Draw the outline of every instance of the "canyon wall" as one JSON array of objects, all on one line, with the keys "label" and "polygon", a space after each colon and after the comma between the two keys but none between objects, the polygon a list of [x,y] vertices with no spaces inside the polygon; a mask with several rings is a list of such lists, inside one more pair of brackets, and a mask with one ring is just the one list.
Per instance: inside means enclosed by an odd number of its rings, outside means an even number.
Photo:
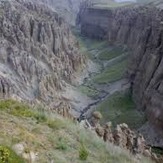
[{"label": "canyon wall", "polygon": [[29,2],[25,2],[22,0],[13,0],[9,1],[1,1],[0,4],[0,71],[0,98],[14,98],[31,102],[32,103],[38,101],[54,108],[62,108],[69,107],[65,100],[63,100],[60,94],[67,85],[71,84],[75,77],[75,73],[79,71],[83,68],[85,61],[85,57],[79,52],[78,43],[70,31],[69,27],[57,13],[49,9],[48,7]]},{"label": "canyon wall", "polygon": [[69,24],[73,26],[75,26],[76,16],[79,11],[79,7],[81,2],[86,0],[20,0],[24,2],[24,3],[28,2],[40,4],[46,6],[47,6],[52,10],[58,13],[64,20],[65,21]]},{"label": "canyon wall", "polygon": [[42,3],[48,6],[53,9],[64,18],[66,22],[74,26],[75,24],[76,16],[79,11],[80,2],[83,0],[31,0],[31,1],[39,3]]},{"label": "canyon wall", "polygon": [[145,6],[141,6],[135,5],[123,7],[122,8],[106,9],[94,8],[90,7],[84,10],[80,16],[81,29],[81,33],[92,38],[107,39],[111,43],[115,43],[126,44],[131,50],[132,54],[130,63],[128,71],[128,75],[130,79],[132,86],[133,98],[136,103],[138,108],[145,111],[150,122],[159,128],[163,129],[163,5],[160,1],[159,3],[152,4]]}]

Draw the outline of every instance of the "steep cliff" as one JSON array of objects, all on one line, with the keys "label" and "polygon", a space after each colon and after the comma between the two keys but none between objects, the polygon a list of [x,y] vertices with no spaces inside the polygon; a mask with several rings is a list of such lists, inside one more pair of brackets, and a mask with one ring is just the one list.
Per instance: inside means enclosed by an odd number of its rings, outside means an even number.
[{"label": "steep cliff", "polygon": [[29,2],[25,2],[22,0],[14,0],[10,1],[1,1],[0,4],[0,71],[0,94],[1,98],[8,98],[12,97],[31,102],[40,101],[46,104],[50,105],[54,108],[62,104],[65,108],[64,100],[61,98],[60,93],[66,86],[71,83],[74,78],[74,74],[83,67],[85,61],[85,57],[81,55],[78,49],[78,44],[71,32],[68,25],[64,21],[57,13],[44,6]]},{"label": "steep cliff", "polygon": [[75,24],[76,16],[79,10],[80,2],[83,0],[30,0],[38,3],[42,3],[45,4],[51,8],[57,11],[57,13],[59,13],[65,20],[65,21],[74,26]]},{"label": "steep cliff", "polygon": [[82,34],[92,37],[100,39],[106,39],[112,43],[116,43],[127,44],[132,50],[132,54],[131,61],[128,72],[132,85],[133,97],[139,109],[143,109],[147,113],[148,119],[160,129],[163,129],[163,82],[163,45],[163,6],[162,2],[158,2],[145,6],[141,6],[135,5],[118,8],[111,9],[92,8],[92,7],[85,9],[85,10],[80,17],[81,26],[81,30]]}]

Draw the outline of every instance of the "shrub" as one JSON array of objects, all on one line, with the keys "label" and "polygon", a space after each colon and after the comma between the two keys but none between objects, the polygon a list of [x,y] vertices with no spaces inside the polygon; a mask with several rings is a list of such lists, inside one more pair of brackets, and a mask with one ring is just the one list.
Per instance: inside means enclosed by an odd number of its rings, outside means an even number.
[{"label": "shrub", "polygon": [[6,147],[0,146],[0,162],[5,163],[7,163],[9,160],[10,153],[8,149]]},{"label": "shrub", "polygon": [[56,149],[63,150],[67,150],[67,144],[65,140],[64,139],[60,137],[58,140],[57,144]]},{"label": "shrub", "polygon": [[18,102],[14,100],[10,99],[8,100],[1,100],[0,103],[0,110],[4,111],[12,115],[19,117],[24,117],[28,118],[27,117],[36,119],[38,123],[42,122],[46,122],[47,120],[47,118],[44,112],[44,109],[40,107],[35,109],[38,111],[34,111],[30,108],[31,107],[22,102]]},{"label": "shrub", "polygon": [[15,101],[16,100],[11,100],[11,99],[9,100],[1,100],[0,103],[0,110],[5,111],[10,114],[15,116],[22,117],[33,117],[34,115],[35,114],[31,111],[29,106],[23,103]]},{"label": "shrub", "polygon": [[24,161],[21,157],[17,156],[15,152],[9,148],[4,146],[0,146],[0,163],[24,163]]},{"label": "shrub", "polygon": [[59,119],[54,119],[56,120],[48,120],[47,125],[54,130],[59,130],[57,129],[65,128],[65,125],[63,121]]},{"label": "shrub", "polygon": [[35,119],[37,120],[37,123],[46,122],[47,120],[47,116],[46,118],[45,114],[39,113],[35,115]]},{"label": "shrub", "polygon": [[79,156],[80,160],[84,161],[88,159],[87,158],[89,154],[89,153],[86,148],[82,143],[79,151]]}]

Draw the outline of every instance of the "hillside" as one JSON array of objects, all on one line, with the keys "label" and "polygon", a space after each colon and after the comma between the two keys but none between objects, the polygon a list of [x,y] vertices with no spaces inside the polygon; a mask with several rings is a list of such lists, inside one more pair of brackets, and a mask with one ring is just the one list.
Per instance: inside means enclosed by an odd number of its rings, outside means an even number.
[{"label": "hillside", "polygon": [[[148,159],[143,158],[139,161],[126,151],[119,148],[109,143],[105,144],[101,139],[97,137],[95,133],[89,130],[82,128],[77,124],[67,119],[64,119],[58,115],[54,113],[48,112],[44,112],[44,108],[40,107],[33,108],[31,109],[28,105],[11,100],[7,100],[5,101],[0,101],[0,152],[3,147],[3,151],[7,151],[8,155],[4,154],[5,158],[5,163],[22,163],[29,162],[36,163],[34,162],[47,163],[83,163],[81,162],[90,163],[114,163],[112,162],[121,163],[151,163]],[[0,162],[2,162],[1,157]]]}]

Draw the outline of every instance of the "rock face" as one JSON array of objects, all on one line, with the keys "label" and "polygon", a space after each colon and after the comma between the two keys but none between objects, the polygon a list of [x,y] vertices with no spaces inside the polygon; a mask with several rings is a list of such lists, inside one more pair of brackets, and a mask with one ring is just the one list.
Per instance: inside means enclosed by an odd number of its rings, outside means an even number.
[{"label": "rock face", "polygon": [[68,23],[72,25],[75,25],[76,16],[79,10],[80,2],[83,0],[29,0],[31,1],[39,3],[41,3],[45,4],[59,13],[65,20]]},{"label": "rock face", "polygon": [[81,32],[87,36],[96,38],[101,39],[106,39],[112,43],[118,43],[127,44],[132,50],[132,55],[131,62],[128,74],[131,81],[132,87],[133,97],[139,109],[144,110],[147,114],[148,119],[156,126],[161,130],[163,127],[163,8],[163,4],[159,2],[152,5],[152,4],[145,6],[138,6],[136,5],[127,7],[112,9],[102,9],[94,8],[90,7],[85,10],[80,17],[81,27]]},{"label": "rock face", "polygon": [[0,4],[0,71],[0,94],[1,98],[8,98],[12,97],[32,102],[41,101],[49,106],[56,107],[60,105],[60,100],[63,103],[60,93],[66,86],[67,84],[71,84],[75,76],[74,74],[83,67],[85,61],[85,57],[81,55],[78,49],[78,44],[71,32],[68,25],[64,21],[57,13],[44,6],[29,2],[25,2],[22,0],[12,0],[10,1],[1,1]]}]

